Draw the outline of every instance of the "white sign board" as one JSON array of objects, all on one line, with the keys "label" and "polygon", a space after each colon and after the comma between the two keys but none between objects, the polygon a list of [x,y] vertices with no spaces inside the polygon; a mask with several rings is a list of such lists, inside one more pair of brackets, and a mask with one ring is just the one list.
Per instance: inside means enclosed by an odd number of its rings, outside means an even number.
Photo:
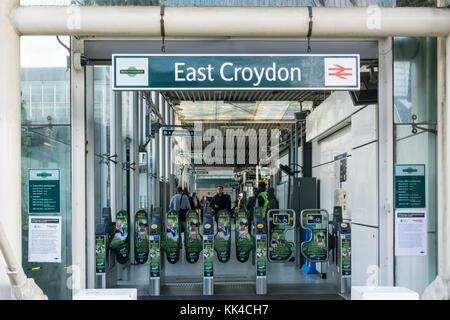
[{"label": "white sign board", "polygon": [[427,256],[427,222],[426,211],[404,210],[397,210],[395,213],[395,256]]},{"label": "white sign board", "polygon": [[61,263],[61,216],[29,216],[28,261],[31,262],[44,262]]}]

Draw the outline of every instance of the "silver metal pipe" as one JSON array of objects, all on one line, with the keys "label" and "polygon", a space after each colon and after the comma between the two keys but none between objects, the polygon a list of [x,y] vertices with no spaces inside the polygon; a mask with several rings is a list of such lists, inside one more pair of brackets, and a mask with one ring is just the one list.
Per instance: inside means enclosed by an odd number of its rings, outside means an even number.
[{"label": "silver metal pipe", "polygon": [[[100,6],[21,6],[13,9],[10,18],[18,33],[22,35],[67,35],[90,36],[160,36],[160,8],[156,6]],[[167,37],[294,37],[307,37],[310,19],[307,7],[166,7],[164,16],[165,32]],[[313,15],[313,38],[329,37],[378,38],[390,36],[446,36],[450,30],[450,11],[442,8],[382,8],[373,6],[366,8],[350,8],[314,7],[312,11]]]}]

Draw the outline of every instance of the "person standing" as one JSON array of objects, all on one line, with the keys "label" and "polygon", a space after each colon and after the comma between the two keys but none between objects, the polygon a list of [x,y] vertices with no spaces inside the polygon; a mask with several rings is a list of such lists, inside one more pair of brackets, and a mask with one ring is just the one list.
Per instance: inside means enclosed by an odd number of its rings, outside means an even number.
[{"label": "person standing", "polygon": [[183,194],[187,196],[190,204],[191,210],[195,210],[195,206],[192,196],[190,196],[190,194],[187,188],[185,188],[183,192]]},{"label": "person standing", "polygon": [[193,192],[192,196],[193,200],[194,208],[196,210],[200,208],[201,208],[200,200],[199,199],[196,192]]},{"label": "person standing", "polygon": [[209,207],[210,205],[210,201],[209,201],[207,196],[205,194],[202,198],[202,199],[200,203],[201,207]]},{"label": "person standing", "polygon": [[268,202],[268,208],[267,210],[275,209],[279,209],[279,203],[275,196],[275,191],[272,187],[267,190]]},{"label": "person standing", "polygon": [[216,214],[221,210],[225,210],[230,211],[231,207],[231,201],[230,196],[224,193],[223,192],[223,187],[218,185],[217,189],[217,193],[213,198],[211,202],[211,205],[213,209],[215,214]]},{"label": "person standing", "polygon": [[261,180],[258,184],[258,193],[257,200],[256,202],[259,207],[263,208],[263,219],[265,219],[269,202],[267,193],[266,188],[266,183],[262,181]]},{"label": "person standing", "polygon": [[179,219],[179,220],[181,227],[181,232],[185,232],[186,222],[186,214],[191,208],[191,207],[188,196],[187,196],[183,194],[183,190],[181,186],[177,186],[177,192],[172,198],[169,205],[170,210],[173,210],[177,212]]},{"label": "person standing", "polygon": [[248,198],[248,202],[247,203],[246,208],[248,211],[250,216],[250,220],[253,220],[253,214],[254,208],[256,204],[256,199],[258,195],[258,190],[257,188],[253,188],[253,194],[252,196]]}]

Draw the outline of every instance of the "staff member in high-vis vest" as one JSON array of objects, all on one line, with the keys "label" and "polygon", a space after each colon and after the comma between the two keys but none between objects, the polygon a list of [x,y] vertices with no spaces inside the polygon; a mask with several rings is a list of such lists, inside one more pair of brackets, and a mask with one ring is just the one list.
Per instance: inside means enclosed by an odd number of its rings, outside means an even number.
[{"label": "staff member in high-vis vest", "polygon": [[257,203],[259,207],[263,208],[263,219],[265,219],[268,206],[269,202],[267,193],[266,188],[266,183],[262,181],[258,183],[258,192]]}]

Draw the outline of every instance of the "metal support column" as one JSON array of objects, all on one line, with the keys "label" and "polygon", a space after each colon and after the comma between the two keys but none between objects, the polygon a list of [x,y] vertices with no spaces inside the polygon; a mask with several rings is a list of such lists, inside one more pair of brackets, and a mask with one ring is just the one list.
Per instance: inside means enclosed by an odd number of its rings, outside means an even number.
[{"label": "metal support column", "polygon": [[[86,260],[87,268],[87,289],[95,288],[95,204],[95,129],[94,106],[94,66],[86,66],[86,124],[87,144],[86,165],[86,210],[87,254]],[[102,279],[100,281],[102,289],[106,287],[106,275],[101,275]]]},{"label": "metal support column", "polygon": [[[160,207],[160,185],[159,181],[160,173],[160,138],[161,130],[155,130],[154,145],[152,149],[153,159],[153,163],[154,185],[154,196],[153,207]],[[159,101],[159,92],[152,92],[152,101],[158,109]]]},{"label": "metal support column", "polygon": [[[130,243],[130,248],[134,248],[134,236],[131,236],[134,234],[135,218],[135,214],[139,207],[139,137],[139,92],[133,92],[132,107],[130,108],[131,124],[131,133],[130,156],[130,223],[129,227]],[[130,250],[130,259],[133,264],[135,261],[135,254],[134,250]]]},{"label": "metal support column", "polygon": [[[160,146],[159,150],[160,150],[159,154],[160,158],[160,180],[164,183],[161,183],[162,188],[161,189],[161,201],[160,206],[163,212],[167,212],[167,206],[165,202],[166,194],[166,154],[165,150],[166,146],[166,139],[167,137],[162,134],[162,130],[161,130],[160,137]],[[165,105],[166,103],[164,97],[159,93],[159,111],[162,117],[161,122],[162,124],[166,124]]]}]

